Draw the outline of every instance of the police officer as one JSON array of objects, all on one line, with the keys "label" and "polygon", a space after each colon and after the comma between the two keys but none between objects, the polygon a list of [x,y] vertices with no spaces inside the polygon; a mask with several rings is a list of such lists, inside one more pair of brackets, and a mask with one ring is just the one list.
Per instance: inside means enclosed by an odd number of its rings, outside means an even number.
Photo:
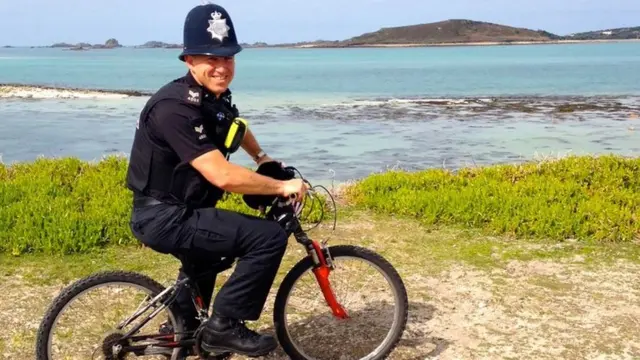
[{"label": "police officer", "polygon": [[[234,76],[236,54],[242,50],[237,40],[234,26],[226,10],[219,5],[207,4],[194,7],[188,14],[184,24],[184,48],[179,58],[188,68],[186,75],[167,83],[150,98],[141,113],[136,128],[126,180],[135,197],[131,221],[132,232],[142,243],[159,252],[173,255],[182,260],[180,279],[187,272],[186,265],[192,270],[204,269],[217,258],[230,256],[238,259],[235,270],[216,296],[211,317],[203,331],[203,348],[208,351],[228,351],[249,356],[261,356],[275,349],[277,342],[273,337],[259,334],[248,329],[243,322],[259,319],[285,250],[288,236],[276,222],[215,208],[225,191],[250,195],[297,196],[300,200],[309,187],[299,179],[277,180],[228,162],[229,155],[241,147],[261,166],[274,164],[273,160],[264,153],[252,133],[243,124],[228,87]],[[190,296],[186,291],[179,295],[178,303],[189,331],[199,326]],[[207,307],[211,300],[215,277],[211,276],[197,281]]]}]

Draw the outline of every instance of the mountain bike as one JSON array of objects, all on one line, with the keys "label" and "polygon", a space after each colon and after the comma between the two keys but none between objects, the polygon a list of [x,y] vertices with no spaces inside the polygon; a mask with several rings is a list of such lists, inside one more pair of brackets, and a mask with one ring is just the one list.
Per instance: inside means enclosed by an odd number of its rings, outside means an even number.
[{"label": "mountain bike", "polygon": [[[261,215],[279,223],[303,247],[305,255],[285,275],[277,291],[273,305],[273,327],[281,348],[287,356],[293,359],[385,359],[396,347],[405,329],[408,315],[408,299],[404,283],[395,268],[380,254],[361,246],[347,244],[327,246],[328,240],[320,241],[311,239],[303,225],[303,219],[313,213],[316,202],[320,203],[318,221],[312,228],[319,226],[330,203],[336,212],[335,200],[329,191],[321,185],[313,186],[309,182],[310,189],[302,201],[296,202],[278,197],[269,206],[260,210]],[[233,267],[235,258],[219,258],[212,262],[210,267],[199,272],[181,263],[187,276],[166,287],[146,275],[129,271],[112,271],[100,272],[74,282],[59,293],[45,313],[37,333],[36,360],[73,359],[93,359],[118,360],[139,357],[178,360],[193,356],[203,359],[229,359],[232,353],[208,353],[200,347],[202,330],[210,314],[203,304],[201,293],[194,280],[211,271],[218,274]],[[188,331],[175,303],[178,291],[189,291],[201,325],[195,331]],[[80,312],[78,319],[65,320],[66,312],[76,300],[89,309]],[[124,290],[112,290],[87,300],[78,300],[87,293],[111,285],[122,285]],[[365,277],[365,271],[355,267],[363,264],[369,266],[383,283],[376,285],[374,277]],[[298,299],[297,286],[306,282],[309,296]],[[362,294],[343,294],[342,285],[358,287]],[[374,326],[383,319],[389,322],[388,328],[377,333]],[[143,293],[131,299],[126,296],[130,287]],[[320,197],[318,189],[326,190],[329,199]],[[96,325],[89,317],[94,316],[105,323]],[[310,198],[312,202],[311,211],[303,215]],[[390,287],[390,294],[382,294],[381,286]],[[291,166],[284,168],[293,174],[301,173]],[[341,326],[350,326],[354,328],[345,330]],[[318,307],[316,312],[311,311],[314,305]],[[68,355],[62,352],[69,346]],[[334,214],[333,230],[337,222]],[[346,344],[351,339],[356,344]],[[90,332],[97,332],[91,339]],[[61,344],[53,344],[58,338]],[[54,333],[59,328],[60,334]]]}]

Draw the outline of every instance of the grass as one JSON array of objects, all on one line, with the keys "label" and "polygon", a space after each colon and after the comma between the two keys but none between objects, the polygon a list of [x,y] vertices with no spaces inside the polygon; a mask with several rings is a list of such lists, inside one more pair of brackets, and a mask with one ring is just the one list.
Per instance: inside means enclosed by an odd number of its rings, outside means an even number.
[{"label": "grass", "polygon": [[[347,187],[344,193],[347,204],[382,215],[416,219],[422,224],[462,229],[474,229],[484,235],[502,235],[559,242],[569,239],[591,242],[634,242],[640,235],[640,158],[627,158],[612,155],[598,157],[584,156],[515,165],[501,165],[462,169],[456,172],[434,169],[416,172],[392,171],[371,175]],[[61,254],[87,253],[112,246],[137,245],[130,231],[131,192],[125,186],[127,160],[119,157],[107,157],[98,162],[90,163],[74,158],[51,159],[41,158],[33,162],[0,166],[0,253],[19,255],[28,253]],[[240,195],[230,194],[221,200],[218,207],[253,214],[257,213],[245,205]],[[317,219],[319,213],[317,207],[310,215],[310,221]],[[488,254],[489,250],[479,243],[476,250]]]},{"label": "grass", "polygon": [[569,291],[575,289],[572,285],[561,281],[553,277],[549,276],[536,276],[531,279],[530,282],[535,285],[543,287],[549,290],[561,293]]},{"label": "grass", "polygon": [[[0,240],[0,253],[10,253],[14,255],[36,252],[48,254],[62,254],[85,253],[115,245],[131,245],[137,243],[129,228],[132,194],[126,187],[125,180],[127,168],[127,160],[121,157],[109,156],[98,162],[92,163],[82,161],[76,158],[64,158],[58,159],[40,158],[30,163],[17,163],[9,166],[0,164]],[[217,207],[256,215],[258,212],[245,205],[241,197],[236,194],[227,194],[219,203]],[[319,205],[312,212],[307,214],[309,221],[315,221],[319,212]]]},{"label": "grass", "polygon": [[[329,244],[353,244],[373,249],[389,259],[404,272],[419,271],[425,274],[436,274],[452,264],[461,263],[482,269],[502,268],[511,261],[550,260],[578,261],[586,266],[608,264],[623,260],[640,263],[640,247],[630,243],[569,242],[561,244],[551,241],[531,241],[515,239],[508,236],[486,236],[473,229],[439,229],[422,224],[418,221],[410,219],[400,219],[343,206],[340,210],[337,231],[331,231],[325,226],[309,231],[311,237],[318,240],[327,239]],[[33,285],[50,285],[56,283],[65,283],[101,270],[123,269],[142,272],[165,281],[173,281],[179,264],[176,259],[138,245],[123,245],[98,249],[85,253],[63,254],[30,253],[18,257],[8,254],[0,254],[0,275],[8,277],[16,275]],[[288,251],[281,267],[282,271],[289,270],[304,254],[300,246],[291,237]]]}]

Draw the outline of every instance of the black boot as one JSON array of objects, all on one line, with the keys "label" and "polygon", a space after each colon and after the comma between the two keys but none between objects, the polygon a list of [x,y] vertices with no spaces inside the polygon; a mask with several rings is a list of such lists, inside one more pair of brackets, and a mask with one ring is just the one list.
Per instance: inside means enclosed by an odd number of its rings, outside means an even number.
[{"label": "black boot", "polygon": [[241,321],[213,315],[203,330],[202,347],[206,351],[214,353],[225,352],[231,352],[251,357],[263,356],[274,350],[279,345],[273,336],[267,335],[261,335],[247,328],[245,324]]}]

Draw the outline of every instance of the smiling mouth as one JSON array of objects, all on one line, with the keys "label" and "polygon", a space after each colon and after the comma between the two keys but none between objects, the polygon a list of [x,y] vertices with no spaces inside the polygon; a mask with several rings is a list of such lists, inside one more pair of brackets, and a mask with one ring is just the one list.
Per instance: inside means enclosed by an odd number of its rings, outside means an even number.
[{"label": "smiling mouth", "polygon": [[218,76],[211,76],[211,78],[212,78],[219,81],[226,81],[228,78],[228,76],[224,75],[220,75]]}]

